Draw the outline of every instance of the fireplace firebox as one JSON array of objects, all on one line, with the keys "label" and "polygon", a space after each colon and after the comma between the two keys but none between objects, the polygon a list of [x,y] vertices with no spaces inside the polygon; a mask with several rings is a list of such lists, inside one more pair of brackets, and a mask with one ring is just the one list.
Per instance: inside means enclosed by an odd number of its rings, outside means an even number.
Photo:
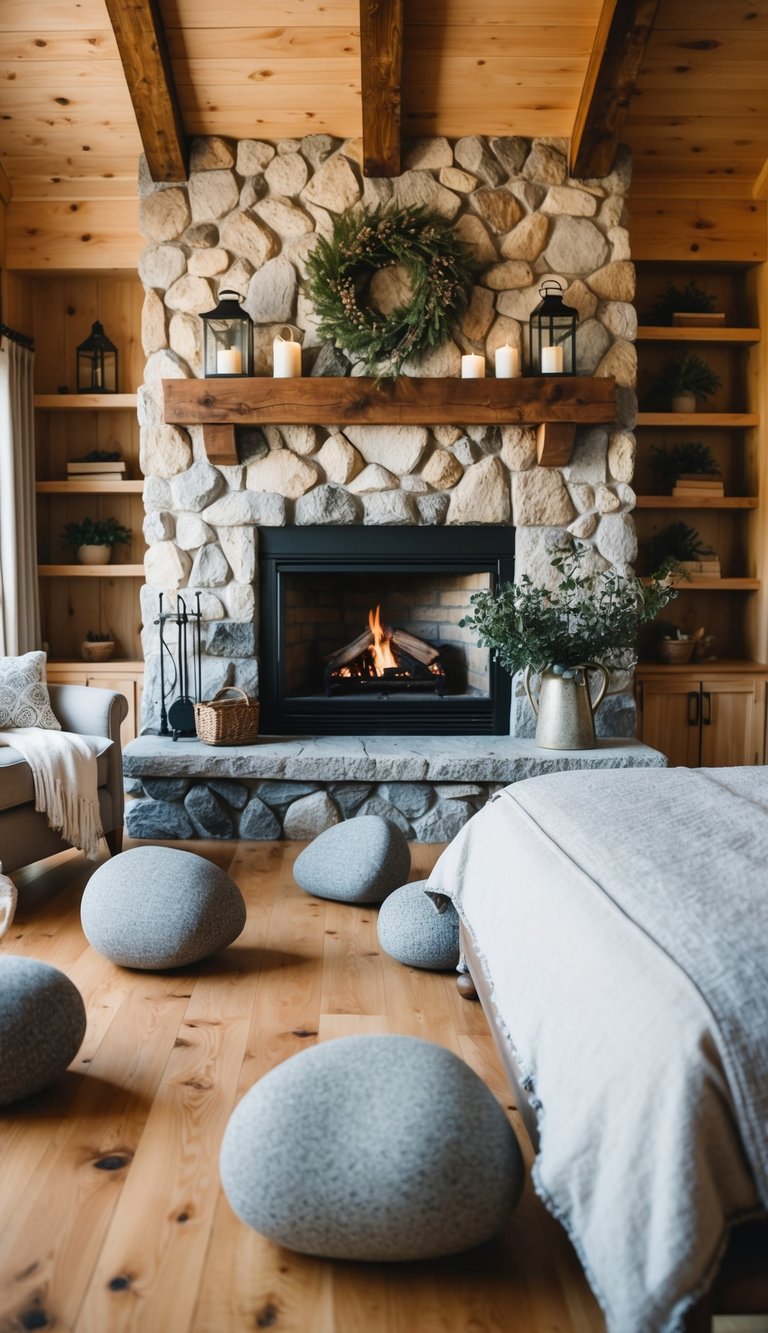
[{"label": "fireplace firebox", "polygon": [[514,528],[505,526],[413,527],[322,526],[260,529],[260,668],[261,730],[268,734],[408,735],[509,734],[510,678],[459,621],[470,611],[472,594],[513,580]]}]

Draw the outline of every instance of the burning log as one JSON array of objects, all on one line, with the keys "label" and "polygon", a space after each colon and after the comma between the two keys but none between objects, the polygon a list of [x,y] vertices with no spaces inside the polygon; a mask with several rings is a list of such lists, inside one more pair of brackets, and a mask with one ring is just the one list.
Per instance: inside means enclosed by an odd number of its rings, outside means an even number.
[{"label": "burning log", "polygon": [[390,637],[395,648],[415,659],[423,665],[428,666],[435,662],[440,655],[438,650],[420,638],[402,630],[395,630]]},{"label": "burning log", "polygon": [[370,628],[343,647],[325,657],[325,661],[329,670],[334,670],[351,662],[373,644],[373,635]]}]

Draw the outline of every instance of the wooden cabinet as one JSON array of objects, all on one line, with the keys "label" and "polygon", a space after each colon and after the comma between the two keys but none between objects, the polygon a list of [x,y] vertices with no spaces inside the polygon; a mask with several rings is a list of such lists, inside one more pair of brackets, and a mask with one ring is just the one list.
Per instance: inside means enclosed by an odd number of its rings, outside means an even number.
[{"label": "wooden cabinet", "polygon": [[758,675],[745,669],[743,664],[704,664],[701,668],[641,667],[637,674],[638,735],[641,740],[665,754],[671,766],[708,767],[763,764],[765,760],[766,696],[768,675]]}]

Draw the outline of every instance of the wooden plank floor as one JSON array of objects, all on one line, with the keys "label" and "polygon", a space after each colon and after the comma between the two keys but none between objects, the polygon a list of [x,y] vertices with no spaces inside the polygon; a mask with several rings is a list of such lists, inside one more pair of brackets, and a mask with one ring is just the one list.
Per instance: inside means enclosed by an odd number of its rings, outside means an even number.
[{"label": "wooden plank floor", "polygon": [[[233,947],[194,969],[164,974],[126,972],[105,961],[87,945],[80,929],[78,903],[88,872],[82,857],[69,853],[19,875],[20,909],[0,949],[46,960],[63,969],[81,989],[89,1016],[84,1046],[60,1083],[19,1106],[0,1111],[0,1333],[47,1327],[61,1333],[241,1333],[265,1327],[293,1333],[600,1333],[604,1324],[572,1251],[527,1184],[522,1202],[499,1239],[465,1255],[430,1263],[383,1265],[331,1262],[299,1256],[271,1244],[235,1219],[218,1184],[218,1149],[230,1112],[247,1089],[273,1066],[316,1041],[357,1033],[394,1032],[428,1038],[457,1052],[483,1077],[509,1113],[529,1159],[531,1154],[479,1005],[460,1000],[452,976],[408,970],[379,952],[375,910],[311,899],[295,887],[291,869],[301,843],[185,843],[231,872],[249,903],[246,930]],[[412,879],[427,874],[440,849],[414,845]]]}]

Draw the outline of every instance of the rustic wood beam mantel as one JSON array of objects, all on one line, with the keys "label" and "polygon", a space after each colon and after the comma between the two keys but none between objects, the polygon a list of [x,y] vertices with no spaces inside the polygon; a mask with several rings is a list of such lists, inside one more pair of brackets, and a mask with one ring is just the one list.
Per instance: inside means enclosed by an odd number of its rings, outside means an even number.
[{"label": "rustic wood beam mantel", "polygon": [[477,380],[403,377],[378,380],[363,377],[302,379],[242,378],[163,380],[166,423],[202,426],[209,460],[221,464],[237,464],[235,425],[268,424],[340,425],[353,424],[523,424],[539,426],[537,444],[540,464],[555,467],[568,461],[577,425],[606,424],[615,420],[615,380],[606,378],[552,376]]},{"label": "rustic wood beam mantel", "polygon": [[627,112],[660,0],[604,0],[571,138],[571,175],[582,178],[602,177],[610,172],[620,140]]},{"label": "rustic wood beam mantel", "polygon": [[403,21],[403,0],[360,0],[361,80],[363,128],[363,173],[371,177],[392,177],[401,173],[401,89]]},{"label": "rustic wood beam mantel", "polygon": [[188,175],[188,147],[170,61],[164,29],[156,0],[106,0],[106,5],[116,40],[150,174],[155,182],[184,181]]}]

